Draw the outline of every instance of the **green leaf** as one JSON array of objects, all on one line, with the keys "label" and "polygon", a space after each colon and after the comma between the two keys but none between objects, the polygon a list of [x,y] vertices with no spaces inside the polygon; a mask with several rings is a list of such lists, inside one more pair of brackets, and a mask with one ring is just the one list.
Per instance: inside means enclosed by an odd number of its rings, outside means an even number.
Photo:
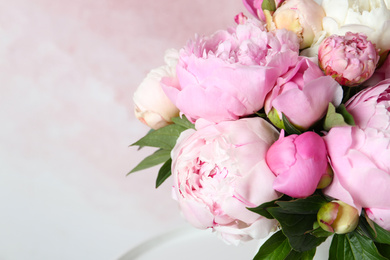
[{"label": "green leaf", "polygon": [[341,104],[338,108],[337,106],[336,112],[337,112],[343,116],[344,120],[348,125],[355,126],[355,122],[353,117],[346,109],[344,104]]},{"label": "green leaf", "polygon": [[195,125],[189,121],[185,115],[182,115],[182,117],[178,117],[172,118],[171,119],[175,124],[183,127],[187,129],[195,129]]},{"label": "green leaf", "polygon": [[273,0],[264,0],[262,3],[262,7],[261,5],[262,10],[264,10],[275,11],[276,9],[275,1]]},{"label": "green leaf", "polygon": [[387,259],[390,259],[389,256],[390,258],[390,245],[386,244],[376,243],[375,244],[379,252],[382,256],[387,256]]},{"label": "green leaf", "polygon": [[321,196],[319,195],[314,195],[309,197],[301,199],[297,199],[288,201],[277,201],[276,204],[280,206],[283,210],[290,212],[288,213],[303,214],[314,214],[316,215],[318,211],[324,204],[328,202],[328,201]]},{"label": "green leaf", "polygon": [[354,120],[351,114],[350,115],[346,109],[345,109],[344,105],[339,106],[336,112],[336,110],[335,106],[331,103],[329,103],[328,108],[327,115],[326,113],[324,124],[323,126],[326,131],[329,131],[332,127],[341,126],[355,125]]},{"label": "green leaf", "polygon": [[149,168],[165,162],[170,158],[170,152],[171,151],[167,150],[160,149],[156,151],[156,152],[149,156],[145,158],[134,168],[126,175],[128,175],[134,172]]},{"label": "green leaf", "polygon": [[290,134],[295,134],[300,135],[302,132],[295,127],[287,118],[284,114],[285,113],[282,113],[282,117],[283,123],[285,128],[284,128],[287,134],[292,135]]},{"label": "green leaf", "polygon": [[288,240],[285,236],[281,230],[271,236],[260,248],[253,260],[282,260],[286,258],[289,254],[291,250],[291,246],[289,244]]},{"label": "green leaf", "polygon": [[317,214],[299,214],[291,213],[287,210],[283,209],[280,207],[276,207],[274,208],[268,208],[268,212],[276,219],[278,220],[282,228],[283,232],[287,237],[292,248],[297,251],[302,252],[306,251],[311,250],[319,245],[326,240],[326,237],[317,237],[310,233],[313,229],[313,225],[317,220]]},{"label": "green leaf", "polygon": [[156,181],[156,188],[158,188],[171,174],[171,169],[172,159],[169,159],[163,164],[159,171]]},{"label": "green leaf", "polygon": [[316,252],[316,248],[314,248],[308,251],[303,252],[299,252],[294,250],[291,250],[290,254],[283,260],[311,260],[313,259]]},{"label": "green leaf", "polygon": [[145,146],[156,147],[168,150],[170,150],[175,146],[178,136],[179,138],[180,133],[187,129],[186,128],[182,126],[174,124],[172,124],[159,129],[149,133],[145,136],[136,142],[131,145],[134,146]]},{"label": "green leaf", "polygon": [[332,241],[330,248],[329,255],[329,259],[332,260],[334,259],[341,260],[386,260],[386,258],[381,255],[372,240],[354,231],[350,233],[341,235],[335,234]]},{"label": "green leaf", "polygon": [[249,210],[265,217],[269,219],[274,219],[274,218],[267,210],[268,208],[277,206],[276,202],[281,201],[285,201],[290,199],[292,198],[286,195],[282,195],[282,196],[274,200],[267,202],[266,202],[255,208],[248,208],[248,210]]},{"label": "green leaf", "polygon": [[374,222],[369,219],[366,219],[366,215],[362,214],[361,218],[360,216],[359,227],[363,233],[376,242],[390,245],[390,232],[384,229]]}]

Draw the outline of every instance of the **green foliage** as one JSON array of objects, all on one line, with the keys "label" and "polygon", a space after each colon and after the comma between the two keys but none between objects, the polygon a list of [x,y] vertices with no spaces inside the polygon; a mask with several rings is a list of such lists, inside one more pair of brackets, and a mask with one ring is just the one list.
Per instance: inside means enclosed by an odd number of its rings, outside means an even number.
[{"label": "green foliage", "polygon": [[336,109],[334,105],[330,102],[328,108],[325,118],[324,122],[323,127],[326,131],[329,131],[332,127],[341,126],[346,126],[351,125],[351,126],[355,125],[355,123],[352,115],[348,112],[343,104],[341,105]]},{"label": "green foliage", "polygon": [[355,230],[351,233],[339,235],[335,234],[332,241],[329,253],[329,259],[332,260],[383,260],[389,259],[380,254],[373,241],[369,238],[361,234]]},{"label": "green foliage", "polygon": [[139,148],[146,147],[144,146],[160,148],[151,155],[142,160],[141,162],[128,173],[129,174],[155,166],[163,163],[163,164],[159,171],[156,181],[156,188],[160,186],[171,174],[171,165],[172,161],[170,155],[171,151],[176,144],[176,142],[182,132],[189,129],[195,129],[194,125],[183,115],[183,117],[172,118],[173,124],[164,127],[156,130],[151,130],[143,137],[130,146],[139,146]]},{"label": "green foliage", "polygon": [[286,132],[288,135],[295,134],[300,135],[302,132],[293,125],[283,113],[282,114],[282,118],[284,126],[284,128]]}]

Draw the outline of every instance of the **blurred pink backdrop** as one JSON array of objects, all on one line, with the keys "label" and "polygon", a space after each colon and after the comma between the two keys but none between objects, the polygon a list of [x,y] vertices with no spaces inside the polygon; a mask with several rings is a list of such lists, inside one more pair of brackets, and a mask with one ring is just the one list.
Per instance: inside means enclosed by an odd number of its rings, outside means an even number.
[{"label": "blurred pink backdrop", "polygon": [[126,177],[126,173],[152,150],[145,149],[139,152],[133,147],[127,147],[149,130],[136,120],[133,113],[132,94],[148,71],[163,64],[164,51],[169,48],[180,48],[196,34],[207,35],[219,29],[224,29],[234,24],[234,15],[245,10],[240,0],[179,0],[71,0],[67,1],[51,0],[0,0],[0,117],[2,123],[0,129],[0,259],[116,259],[141,242],[185,223],[180,216],[176,203],[171,198],[169,179],[157,190],[153,187],[158,168],[138,172]]}]

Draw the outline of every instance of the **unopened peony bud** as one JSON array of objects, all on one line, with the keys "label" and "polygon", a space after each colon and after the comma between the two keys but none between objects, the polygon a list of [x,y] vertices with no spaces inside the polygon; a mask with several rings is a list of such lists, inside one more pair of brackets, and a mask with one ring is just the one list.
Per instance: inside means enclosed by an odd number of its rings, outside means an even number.
[{"label": "unopened peony bud", "polygon": [[319,224],[324,230],[329,232],[333,232],[337,234],[345,234],[353,231],[357,227],[359,220],[359,215],[357,209],[341,201],[336,200],[326,204],[320,208],[317,215],[317,219]]},{"label": "unopened peony bud", "polygon": [[308,47],[312,44],[316,34],[322,31],[322,20],[325,15],[325,13],[320,5],[313,0],[288,0],[283,3],[280,7],[276,9],[271,19],[267,19],[268,30],[279,29],[287,29],[292,31],[296,33],[301,40],[300,45],[300,50]]},{"label": "unopened peony bud", "polygon": [[320,67],[324,70],[325,74],[331,76],[342,85],[347,86],[356,86],[363,82],[372,76],[376,68],[379,58],[378,52],[374,44],[367,40],[367,37],[363,34],[362,34],[348,32],[343,36],[332,35],[324,40],[319,47],[318,56]]},{"label": "unopened peony bud", "polygon": [[317,189],[323,189],[329,186],[331,183],[333,179],[334,174],[332,169],[328,163],[328,166],[326,170],[326,174],[322,175],[322,176],[319,183],[317,187]]},{"label": "unopened peony bud", "polygon": [[327,152],[325,144],[323,140],[318,134],[309,131],[299,135],[290,135],[285,138],[282,130],[279,140],[272,144],[267,153],[266,158],[267,164],[276,177],[273,186],[274,189],[289,196],[296,198],[303,198],[312,195],[315,191],[323,175],[327,173]]}]

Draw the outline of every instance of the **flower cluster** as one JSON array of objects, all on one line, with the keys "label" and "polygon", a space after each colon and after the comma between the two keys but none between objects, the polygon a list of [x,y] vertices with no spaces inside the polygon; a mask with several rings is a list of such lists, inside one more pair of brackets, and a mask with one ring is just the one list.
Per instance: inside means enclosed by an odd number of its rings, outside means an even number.
[{"label": "flower cluster", "polygon": [[[312,0],[243,0],[244,5],[255,18],[248,18],[241,12],[235,18],[237,25],[233,28],[218,31],[209,36],[196,37],[179,51],[169,50],[166,55],[166,65],[151,71],[134,95],[135,112],[140,121],[155,129],[132,145],[158,147],[157,151],[145,159],[130,172],[137,171],[162,163],[156,182],[157,188],[172,174],[174,195],[186,220],[197,228],[214,230],[226,243],[237,244],[243,241],[266,237],[271,231],[276,233],[260,249],[256,259],[314,257],[316,247],[333,235],[330,255],[340,257],[339,250],[356,255],[370,255],[380,260],[389,252],[390,238],[390,200],[386,199],[390,191],[390,60],[387,56],[390,49],[390,2],[382,0],[323,0],[321,5]],[[357,240],[362,246],[343,246],[348,241]],[[349,259],[346,253],[342,259]]]}]

